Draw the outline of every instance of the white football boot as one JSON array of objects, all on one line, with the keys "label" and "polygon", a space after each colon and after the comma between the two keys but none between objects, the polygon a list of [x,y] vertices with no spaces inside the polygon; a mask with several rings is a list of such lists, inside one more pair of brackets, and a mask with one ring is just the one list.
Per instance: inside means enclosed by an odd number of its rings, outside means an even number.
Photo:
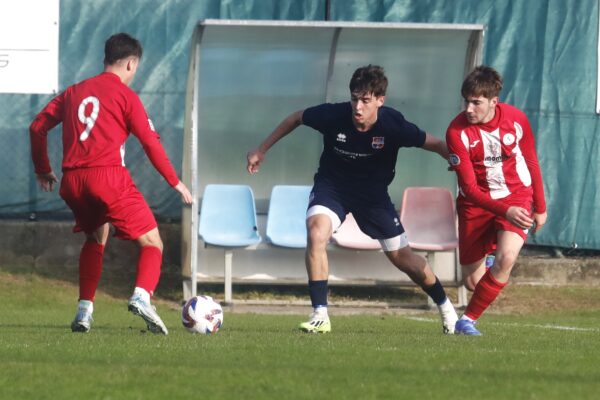
[{"label": "white football boot", "polygon": [[311,333],[327,333],[331,332],[331,324],[327,312],[320,309],[316,309],[313,313],[311,313],[308,321],[304,322],[299,325],[299,329],[304,332]]},{"label": "white football boot", "polygon": [[71,325],[72,332],[78,332],[87,333],[90,331],[93,320],[92,316],[93,310],[93,303],[89,301],[80,301],[75,318],[72,322]]},{"label": "white football boot", "polygon": [[168,330],[160,317],[157,313],[154,306],[153,306],[140,295],[135,293],[129,300],[128,305],[128,310],[134,314],[140,316],[145,321],[149,331],[156,334],[161,334],[168,335]]}]

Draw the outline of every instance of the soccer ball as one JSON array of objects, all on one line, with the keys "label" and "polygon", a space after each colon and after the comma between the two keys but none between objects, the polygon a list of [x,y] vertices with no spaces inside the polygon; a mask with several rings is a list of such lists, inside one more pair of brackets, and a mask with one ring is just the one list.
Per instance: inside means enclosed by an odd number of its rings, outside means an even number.
[{"label": "soccer ball", "polygon": [[211,334],[217,333],[223,322],[223,314],[222,307],[209,296],[202,295],[190,298],[185,304],[182,309],[182,322],[184,327],[191,333]]}]

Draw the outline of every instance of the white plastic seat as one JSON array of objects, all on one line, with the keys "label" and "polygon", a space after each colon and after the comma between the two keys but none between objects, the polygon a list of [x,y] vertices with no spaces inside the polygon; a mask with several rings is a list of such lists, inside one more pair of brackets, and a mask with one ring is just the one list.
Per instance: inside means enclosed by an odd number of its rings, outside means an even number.
[{"label": "white plastic seat", "polygon": [[266,237],[269,242],[277,246],[293,248],[305,248],[307,244],[306,213],[309,201],[311,186],[277,185],[273,187],[271,194],[267,219]]},{"label": "white plastic seat", "polygon": [[245,247],[256,245],[262,241],[257,228],[257,220],[254,197],[251,188],[245,185],[210,184],[205,187],[200,214],[199,225],[199,237],[208,245],[223,247],[225,252],[224,279],[225,302],[232,303],[232,249],[236,247]]},{"label": "white plastic seat", "polygon": [[456,249],[458,245],[458,241],[456,229],[454,201],[451,193],[447,188],[433,187],[409,187],[404,190],[400,219],[408,237],[410,246],[415,249],[429,251],[440,251]]},{"label": "white plastic seat", "polygon": [[341,247],[360,250],[381,250],[381,246],[378,240],[373,239],[361,231],[351,212],[346,217],[346,218],[337,231],[332,234],[332,242]]},{"label": "white plastic seat", "polygon": [[[436,268],[435,253],[441,251],[456,250],[458,243],[454,200],[452,194],[448,189],[439,187],[408,187],[404,191],[400,216],[402,224],[406,231],[411,248],[427,252],[428,261],[434,272]],[[459,289],[459,305],[466,304],[466,289],[462,285]],[[460,282],[460,268],[456,267],[455,272],[456,280]]]}]

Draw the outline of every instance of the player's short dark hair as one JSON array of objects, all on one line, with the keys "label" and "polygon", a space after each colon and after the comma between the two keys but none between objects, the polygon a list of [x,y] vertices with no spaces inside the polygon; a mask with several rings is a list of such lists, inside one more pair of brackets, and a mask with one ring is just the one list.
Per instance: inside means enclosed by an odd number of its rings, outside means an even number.
[{"label": "player's short dark hair", "polygon": [[143,50],[140,41],[126,33],[117,33],[108,38],[105,43],[105,51],[104,65],[113,65],[118,61],[130,57],[134,57],[141,58]]},{"label": "player's short dark hair", "polygon": [[388,81],[383,68],[379,66],[370,64],[359,68],[354,72],[349,84],[350,93],[371,93],[375,96],[384,96],[386,93]]},{"label": "player's short dark hair", "polygon": [[488,99],[492,99],[494,97],[498,97],[503,86],[503,81],[501,76],[493,67],[482,65],[475,68],[464,80],[461,89],[461,93],[464,99],[465,98],[472,96],[478,97],[483,96]]}]

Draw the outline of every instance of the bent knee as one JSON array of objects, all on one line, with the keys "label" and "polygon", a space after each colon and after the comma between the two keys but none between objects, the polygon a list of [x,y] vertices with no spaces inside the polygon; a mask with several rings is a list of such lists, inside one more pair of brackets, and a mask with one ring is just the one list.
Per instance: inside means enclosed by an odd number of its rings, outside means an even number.
[{"label": "bent knee", "polygon": [[315,225],[308,228],[308,245],[312,247],[325,247],[330,239],[331,234],[330,229],[322,226]]},{"label": "bent knee", "polygon": [[390,260],[397,268],[406,273],[415,273],[423,270],[428,266],[427,260],[423,257],[413,252],[410,247],[403,247],[402,249],[386,252],[385,253]]},{"label": "bent knee", "polygon": [[510,271],[516,262],[518,256],[518,252],[508,251],[504,251],[501,253],[496,255],[495,265],[503,270]]},{"label": "bent knee", "polygon": [[86,241],[89,242],[104,246],[105,246],[107,242],[107,238],[103,238],[93,234],[86,234]]},{"label": "bent knee", "polygon": [[463,284],[468,291],[472,292],[474,291],[477,284],[477,282],[471,277],[467,277],[463,279]]},{"label": "bent knee", "polygon": [[141,236],[136,240],[141,247],[151,246],[159,248],[162,253],[163,247],[163,243],[157,228],[154,229],[146,233]]}]

